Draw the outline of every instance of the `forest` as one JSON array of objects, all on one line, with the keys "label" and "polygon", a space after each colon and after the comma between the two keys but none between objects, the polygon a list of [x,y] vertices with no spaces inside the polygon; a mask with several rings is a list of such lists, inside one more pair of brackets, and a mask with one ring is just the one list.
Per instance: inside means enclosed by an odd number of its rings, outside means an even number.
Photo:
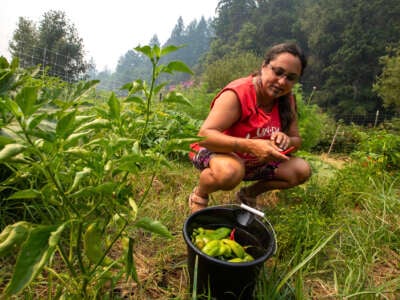
[{"label": "forest", "polygon": [[[162,46],[173,45],[183,45],[182,49],[171,55],[170,60],[179,59],[195,71],[193,75],[176,75],[169,81],[175,85],[191,79],[198,83],[204,83],[210,92],[222,87],[235,77],[244,76],[258,68],[267,49],[274,44],[286,41],[295,41],[305,50],[309,58],[309,65],[301,81],[305,94],[313,94],[313,101],[338,119],[342,116],[351,113],[362,115],[375,114],[378,110],[384,115],[390,117],[399,113],[399,99],[395,96],[399,81],[398,75],[400,30],[400,8],[396,0],[352,1],[270,0],[227,0],[218,2],[215,19],[210,20],[194,20],[185,26],[181,17],[171,32],[171,36]],[[50,68],[50,75],[60,72],[65,76],[73,78],[69,73],[100,80],[99,88],[115,90],[134,78],[147,76],[150,65],[142,55],[130,49],[120,57],[115,71],[95,69],[95,63],[84,62],[81,51],[83,43],[73,28],[69,30],[65,23],[65,15],[59,12],[47,13],[42,21],[40,29],[35,31],[34,22],[21,18],[18,28],[10,45],[12,52],[20,57],[22,65],[43,63],[43,48],[47,41],[53,41],[49,48],[60,52],[73,49],[71,56],[77,55],[79,59],[69,60],[71,66],[63,62],[59,63],[65,70],[60,70],[56,67]],[[45,30],[47,23],[56,24],[55,28],[64,28],[70,42],[68,46],[56,41],[62,37]],[[27,43],[37,45],[40,53],[29,55],[23,47]],[[148,43],[160,45],[156,34]],[[396,77],[389,82],[384,79],[391,73]]]}]

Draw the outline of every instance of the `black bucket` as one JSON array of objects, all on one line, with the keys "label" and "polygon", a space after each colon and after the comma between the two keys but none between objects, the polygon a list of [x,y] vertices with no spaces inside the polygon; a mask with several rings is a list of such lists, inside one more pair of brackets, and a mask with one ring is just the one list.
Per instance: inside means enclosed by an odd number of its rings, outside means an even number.
[{"label": "black bucket", "polygon": [[[184,224],[183,230],[183,234],[188,250],[188,267],[190,278],[190,287],[192,291],[197,284],[197,296],[206,298],[209,296],[214,299],[228,300],[229,299],[253,299],[256,282],[260,271],[264,263],[276,251],[276,242],[272,227],[269,229],[264,223],[249,212],[236,205],[224,205],[206,208],[195,213],[188,217]],[[254,261],[239,263],[233,263],[221,260],[207,255],[202,252],[192,243],[191,236],[195,228],[201,227],[210,229],[214,229],[222,226],[231,228],[235,228],[235,240],[242,245],[251,245],[246,251],[254,257]],[[197,262],[197,273],[195,277],[195,268]]]}]

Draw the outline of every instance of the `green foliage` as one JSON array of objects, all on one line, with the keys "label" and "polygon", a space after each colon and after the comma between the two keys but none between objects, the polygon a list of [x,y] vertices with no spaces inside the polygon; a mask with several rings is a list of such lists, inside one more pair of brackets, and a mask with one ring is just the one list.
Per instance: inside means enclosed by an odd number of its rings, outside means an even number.
[{"label": "green foliage", "polygon": [[211,102],[215,96],[215,91],[207,92],[207,85],[198,85],[192,87],[189,89],[182,89],[181,91],[191,102],[191,106],[181,106],[177,107],[177,110],[184,113],[192,118],[194,121],[197,120],[197,125],[196,134],[200,127],[200,122],[203,122],[207,116],[210,110],[210,106]]},{"label": "green foliage", "polygon": [[326,114],[322,113],[318,106],[310,103],[313,95],[314,89],[313,91],[307,100],[307,102],[303,99],[303,95],[302,86],[298,84],[294,87],[293,94],[295,95],[298,113],[298,122],[300,134],[302,138],[302,150],[309,151],[323,140],[326,133],[330,126],[333,127],[334,123]]},{"label": "green foliage", "polygon": [[[307,154],[306,158],[313,168],[313,176],[304,186],[280,192],[282,201],[275,210],[268,209],[267,212],[279,238],[278,249],[279,260],[275,261],[274,269],[267,268],[268,279],[261,281],[262,296],[269,295],[283,277],[291,277],[284,289],[272,299],[285,299],[293,297],[297,299],[313,297],[320,298],[319,289],[312,289],[313,282],[322,280],[325,286],[335,287],[335,294],[342,297],[368,294],[393,296],[398,294],[398,281],[394,269],[388,268],[389,276],[385,283],[379,284],[373,276],[382,276],[375,273],[382,263],[391,259],[393,253],[397,253],[400,241],[398,233],[399,210],[398,197],[400,179],[398,170],[388,172],[382,164],[377,163],[365,164],[363,160],[356,159],[348,160],[339,168],[319,158]],[[336,235],[309,262],[298,270],[297,276],[292,272],[311,253],[315,251],[317,245],[331,237],[336,231]],[[389,281],[392,270],[394,279]],[[302,282],[302,286],[297,286],[298,280]]]},{"label": "green foliage", "polygon": [[[52,280],[61,280],[53,292],[66,297],[89,298],[95,297],[102,285],[93,286],[104,281],[112,271],[137,279],[133,258],[133,242],[140,231],[145,230],[169,238],[173,237],[161,222],[140,214],[139,209],[147,194],[133,195],[134,183],[127,180],[131,176],[145,170],[153,174],[147,188],[151,188],[152,180],[161,165],[168,165],[168,155],[188,150],[188,144],[195,140],[192,134],[180,129],[178,116],[172,116],[162,111],[156,111],[153,99],[166,84],[156,82],[162,73],[191,72],[185,64],[179,61],[172,61],[167,64],[159,64],[160,58],[180,48],[173,46],[162,48],[155,45],[135,48],[150,60],[153,70],[150,83],[140,79],[123,86],[129,92],[126,97],[118,98],[112,93],[104,104],[90,98],[97,81],[81,82],[61,89],[58,85],[47,84],[51,80],[34,78],[35,70],[20,70],[16,61],[9,64],[2,58],[0,72],[4,83],[0,98],[1,123],[0,140],[0,163],[9,171],[1,174],[0,191],[1,219],[9,221],[25,219],[25,223],[16,223],[5,228],[1,234],[0,253],[3,257],[11,249],[17,254],[14,272],[5,290],[5,296],[17,295],[33,281],[44,268],[56,277]],[[165,97],[165,106],[176,104],[189,104],[188,99],[173,91]],[[109,257],[110,251],[125,240],[129,240],[117,256]],[[54,269],[50,266],[56,253],[61,259],[62,267]],[[107,265],[107,273],[102,267]]]},{"label": "green foliage", "polygon": [[380,165],[384,169],[388,170],[388,171],[400,169],[400,138],[398,134],[390,133],[385,130],[381,129],[376,129],[374,130],[370,130],[367,132],[360,132],[360,142],[357,148],[357,151],[353,152],[352,155],[365,164],[371,164]]},{"label": "green foliage", "polygon": [[393,107],[396,111],[400,112],[400,101],[399,97],[400,89],[400,47],[396,48],[398,49],[388,50],[389,54],[381,57],[380,62],[383,67],[382,74],[378,78],[376,82],[373,86],[373,90],[383,99],[384,105],[387,108],[391,108]]},{"label": "green foliage", "polygon": [[372,85],[376,77],[380,72],[378,58],[383,55],[386,47],[399,41],[399,25],[397,18],[399,8],[396,1],[365,1],[361,0],[352,2],[344,1],[324,1],[316,3],[311,1],[307,2],[301,21],[303,31],[309,36],[308,45],[313,57],[313,62],[310,66],[314,84],[321,88],[321,93],[317,100],[320,105],[338,115],[348,113],[350,110],[359,114],[365,114],[381,108],[381,102],[371,90]]},{"label": "green foliage", "polygon": [[215,61],[207,65],[204,72],[202,81],[207,85],[209,91],[213,91],[218,90],[222,88],[228,83],[233,80],[241,77],[245,77],[249,75],[253,72],[261,67],[261,61],[263,60],[252,53],[248,52],[236,52],[236,51],[226,55],[222,58]]}]

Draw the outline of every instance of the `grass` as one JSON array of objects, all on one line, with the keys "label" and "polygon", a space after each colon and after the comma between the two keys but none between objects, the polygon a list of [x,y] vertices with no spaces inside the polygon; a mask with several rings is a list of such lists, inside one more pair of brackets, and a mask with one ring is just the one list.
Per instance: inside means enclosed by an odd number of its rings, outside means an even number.
[{"label": "grass", "polygon": [[[307,155],[314,171],[312,179],[302,186],[286,191],[272,191],[259,199],[267,218],[272,222],[278,238],[278,252],[266,262],[259,279],[256,290],[257,298],[264,299],[398,299],[400,295],[400,230],[399,175],[368,169],[361,170],[356,162],[329,157]],[[198,173],[189,163],[175,162],[173,169],[164,169],[159,172],[139,213],[159,220],[169,228],[174,238],[170,240],[139,231],[135,245],[135,260],[140,284],[122,278],[111,288],[106,282],[101,289],[102,299],[190,299],[189,278],[186,262],[187,250],[182,234],[182,227],[189,214],[187,196],[197,183]],[[42,277],[22,297],[38,299],[46,294],[46,280]],[[214,193],[210,205],[233,203],[235,191]],[[134,194],[138,197],[145,191],[140,188],[146,186],[150,177],[144,173],[136,178]],[[10,272],[7,262],[3,262],[0,280],[0,286],[7,277],[3,270]]]},{"label": "grass", "polygon": [[[373,176],[365,176],[370,170],[359,173],[359,166],[343,159],[310,156],[309,160],[314,168],[314,175],[308,183],[292,190],[271,192],[259,199],[268,218],[273,224],[278,236],[278,253],[267,261],[256,291],[258,296],[265,299],[397,299],[400,295],[400,252],[400,233],[399,178],[389,176],[377,178]],[[190,296],[188,285],[188,273],[186,265],[186,247],[182,235],[182,226],[188,215],[187,196],[196,184],[198,173],[190,164],[178,163],[173,170],[162,171],[154,182],[150,193],[143,208],[143,213],[160,220],[171,230],[175,238],[171,242],[161,238],[144,235],[136,248],[140,285],[131,285],[131,299],[186,299]],[[214,193],[210,205],[233,203],[235,191]],[[343,184],[342,179],[351,175],[350,183]]]}]

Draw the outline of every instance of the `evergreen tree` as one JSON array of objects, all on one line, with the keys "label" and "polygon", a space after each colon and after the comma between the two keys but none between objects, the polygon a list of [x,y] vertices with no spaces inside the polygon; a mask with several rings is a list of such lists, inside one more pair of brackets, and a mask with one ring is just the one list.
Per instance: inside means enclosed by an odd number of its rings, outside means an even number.
[{"label": "evergreen tree", "polygon": [[32,21],[30,21],[20,17],[18,25],[10,45],[11,53],[13,57],[20,57],[23,66],[32,66],[41,64],[42,68],[46,68],[49,75],[59,77],[67,81],[75,81],[80,79],[86,72],[89,65],[84,59],[84,48],[82,39],[78,35],[74,25],[69,23],[64,12],[60,11],[50,11],[45,13],[37,29]]},{"label": "evergreen tree", "polygon": [[301,22],[304,30],[309,36],[308,43],[312,56],[311,66],[313,76],[312,80],[317,82],[320,92],[316,96],[318,103],[338,116],[349,113],[364,114],[370,113],[382,108],[382,101],[372,90],[372,86],[376,77],[380,72],[379,58],[385,54],[385,48],[400,40],[400,7],[396,0],[380,0],[370,1],[360,0],[348,1],[342,0],[334,2],[326,0],[317,2],[309,0],[305,8],[305,12]]},{"label": "evergreen tree", "polygon": [[388,49],[388,54],[380,58],[381,65],[383,66],[383,72],[378,78],[376,82],[373,87],[373,90],[383,99],[383,103],[384,107],[390,110],[393,110],[399,113],[400,111],[400,96],[399,98],[400,90],[400,46],[393,49]]},{"label": "evergreen tree", "polygon": [[23,17],[19,17],[19,20],[17,28],[14,33],[13,38],[9,45],[10,51],[13,57],[18,57],[20,61],[20,67],[24,68],[35,65],[38,59],[35,56],[35,46],[37,43],[38,37],[38,33],[35,24],[30,20],[24,19]]}]

